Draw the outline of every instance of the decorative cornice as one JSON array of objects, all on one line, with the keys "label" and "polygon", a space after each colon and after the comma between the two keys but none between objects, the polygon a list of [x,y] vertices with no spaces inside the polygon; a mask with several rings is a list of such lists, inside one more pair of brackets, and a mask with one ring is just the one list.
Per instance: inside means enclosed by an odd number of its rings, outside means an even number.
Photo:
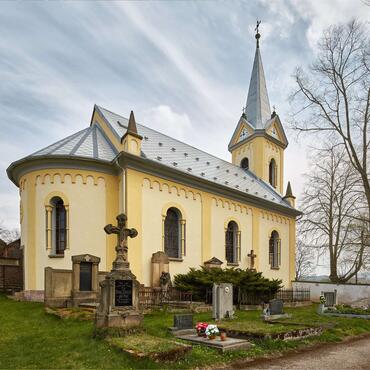
[{"label": "decorative cornice", "polygon": [[228,147],[229,153],[246,143],[251,141],[256,137],[263,137],[269,140],[280,147],[284,149],[287,147],[287,144],[282,143],[281,141],[266,133],[267,132],[263,129],[256,129],[253,134],[249,136],[237,143]]},{"label": "decorative cornice", "polygon": [[114,163],[82,157],[57,156],[57,155],[50,156],[46,155],[47,156],[27,157],[14,162],[7,168],[7,174],[9,179],[17,186],[19,186],[19,179],[25,174],[35,171],[45,169],[66,169],[87,170],[91,170],[112,175],[116,175],[119,173],[119,169]]}]

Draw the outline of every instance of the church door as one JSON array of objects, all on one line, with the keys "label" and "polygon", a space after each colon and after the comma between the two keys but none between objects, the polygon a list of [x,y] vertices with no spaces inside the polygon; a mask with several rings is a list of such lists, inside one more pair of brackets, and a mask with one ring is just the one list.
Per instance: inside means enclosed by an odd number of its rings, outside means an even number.
[{"label": "church door", "polygon": [[91,291],[92,289],[92,263],[88,262],[81,262],[80,265],[80,291]]}]

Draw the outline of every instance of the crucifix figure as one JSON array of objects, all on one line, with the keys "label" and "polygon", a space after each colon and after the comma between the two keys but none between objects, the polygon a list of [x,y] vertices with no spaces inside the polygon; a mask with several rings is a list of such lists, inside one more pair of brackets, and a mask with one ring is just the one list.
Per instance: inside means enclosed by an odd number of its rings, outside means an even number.
[{"label": "crucifix figure", "polygon": [[250,258],[250,269],[252,270],[256,269],[254,267],[255,259],[257,256],[254,252],[253,248],[247,256]]},{"label": "crucifix figure", "polygon": [[133,228],[126,228],[127,218],[126,214],[121,214],[116,217],[117,221],[117,226],[113,226],[112,224],[109,224],[104,227],[105,232],[109,235],[112,234],[117,234],[117,244],[115,248],[116,252],[116,258],[113,264],[113,269],[118,270],[127,269],[129,266],[127,254],[128,251],[127,240],[128,237],[135,238],[138,234],[137,230]]}]

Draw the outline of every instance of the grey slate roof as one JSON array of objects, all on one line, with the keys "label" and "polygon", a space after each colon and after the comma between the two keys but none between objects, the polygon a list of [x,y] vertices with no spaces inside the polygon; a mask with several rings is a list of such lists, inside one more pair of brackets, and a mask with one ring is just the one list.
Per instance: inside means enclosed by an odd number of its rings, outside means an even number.
[{"label": "grey slate roof", "polygon": [[[247,195],[247,194],[292,209],[292,208],[271,185],[258,178],[251,172],[191,146],[173,138],[137,123],[138,134],[143,136],[141,156],[146,159],[208,181]],[[97,123],[92,122],[91,126],[53,144],[32,154],[20,161],[42,157],[60,157],[79,158],[83,157],[109,163],[119,154],[117,150]],[[119,139],[126,133],[128,125],[128,119],[107,110],[101,107],[95,106],[111,127],[113,132]]]},{"label": "grey slate roof", "polygon": [[72,135],[53,144],[30,155],[29,157],[33,158],[39,156],[60,156],[81,157],[85,157],[108,162],[112,161],[118,153],[118,152],[102,130],[98,125],[95,124]]},{"label": "grey slate roof", "polygon": [[[147,127],[137,123],[138,134],[143,137],[142,144],[142,157],[192,175],[239,191],[245,194],[250,194],[255,196],[286,207],[291,208],[282,198],[280,194],[276,192],[274,188],[257,177],[251,172],[191,146]],[[96,106],[96,107],[106,119],[119,138],[126,134],[128,123],[128,119],[118,115],[103,108]]]},{"label": "grey slate roof", "polygon": [[248,121],[251,125],[257,129],[264,129],[267,121],[271,119],[271,112],[269,100],[266,85],[263,66],[261,57],[258,45],[256,49],[255,55],[249,88],[245,111],[246,117]]}]

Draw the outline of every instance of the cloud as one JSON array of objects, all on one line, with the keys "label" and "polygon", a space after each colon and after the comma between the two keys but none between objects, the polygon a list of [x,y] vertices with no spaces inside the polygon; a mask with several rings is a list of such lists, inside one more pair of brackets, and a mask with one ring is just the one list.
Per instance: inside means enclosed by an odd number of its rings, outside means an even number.
[{"label": "cloud", "polygon": [[185,113],[177,113],[172,110],[172,108],[166,105],[162,105],[155,107],[151,108],[144,112],[143,118],[143,122],[148,126],[160,132],[173,137],[180,140],[185,140],[189,132],[191,132],[192,128],[191,122],[189,116]]},{"label": "cloud", "polygon": [[[127,117],[132,108],[139,122],[228,160],[230,156],[227,145],[245,104],[255,48],[254,30],[256,19],[261,19],[261,51],[271,103],[277,106],[283,124],[291,109],[286,99],[292,86],[291,74],[296,65],[309,63],[314,56],[313,45],[325,26],[338,20],[346,21],[356,14],[365,19],[369,6],[365,9],[361,0],[302,1],[298,0],[262,0],[253,2],[236,1],[228,2],[2,2],[0,17],[0,107],[2,114],[0,144],[0,220],[10,227],[17,226],[19,214],[18,189],[6,178],[5,169],[12,162],[88,126],[94,102]],[[286,179],[292,180],[293,191],[298,195],[302,187],[300,173],[306,168],[304,146],[294,143],[290,136],[291,143],[286,151]],[[196,126],[197,135],[192,134]]]},{"label": "cloud", "polygon": [[292,6],[302,19],[308,22],[308,26],[306,32],[307,41],[312,49],[316,51],[316,46],[325,28],[333,24],[347,22],[353,18],[368,22],[370,17],[370,6],[365,4],[365,2],[361,0],[340,0],[332,1],[312,0],[308,1],[294,0],[290,0]]}]

